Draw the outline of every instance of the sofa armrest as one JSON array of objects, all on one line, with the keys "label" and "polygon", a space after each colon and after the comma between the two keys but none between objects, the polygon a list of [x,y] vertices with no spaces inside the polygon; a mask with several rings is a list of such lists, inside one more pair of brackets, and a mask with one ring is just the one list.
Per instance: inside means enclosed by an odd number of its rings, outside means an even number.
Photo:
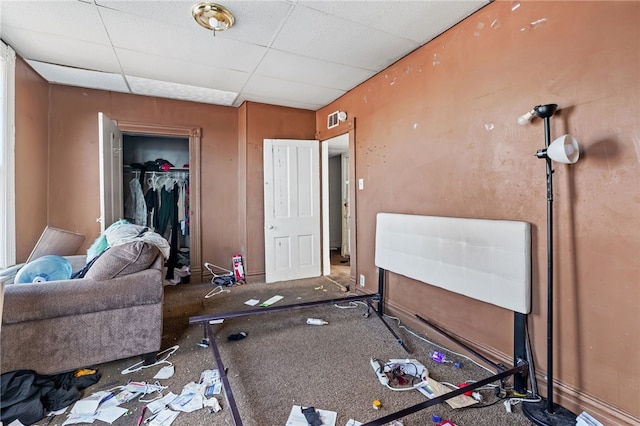
[{"label": "sofa armrest", "polygon": [[5,290],[2,317],[2,323],[7,324],[88,313],[158,303],[162,301],[163,295],[163,271],[155,268],[151,268],[139,272],[105,281],[96,281],[88,278],[37,283],[6,285]]}]

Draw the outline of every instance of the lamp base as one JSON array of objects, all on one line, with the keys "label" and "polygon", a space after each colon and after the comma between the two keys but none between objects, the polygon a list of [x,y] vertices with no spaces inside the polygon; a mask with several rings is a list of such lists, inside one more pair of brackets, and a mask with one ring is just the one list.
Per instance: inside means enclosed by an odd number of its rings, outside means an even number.
[{"label": "lamp base", "polygon": [[532,403],[526,402],[522,402],[522,410],[525,415],[534,425],[541,426],[546,426],[550,425],[559,426],[575,426],[576,422],[577,416],[562,406],[554,404],[553,414],[547,411],[547,401],[543,399],[539,402]]}]

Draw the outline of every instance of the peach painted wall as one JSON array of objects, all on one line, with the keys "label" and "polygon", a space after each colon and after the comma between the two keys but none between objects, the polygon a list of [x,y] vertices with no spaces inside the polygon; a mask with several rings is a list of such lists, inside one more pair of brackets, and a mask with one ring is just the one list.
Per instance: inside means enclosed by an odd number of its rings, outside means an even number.
[{"label": "peach painted wall", "polygon": [[[357,273],[366,275],[367,291],[375,291],[376,271],[374,264],[375,214],[382,211],[460,217],[520,220],[532,223],[533,259],[533,308],[529,323],[540,392],[545,394],[546,344],[546,206],[545,162],[534,157],[537,149],[544,147],[543,122],[539,119],[526,126],[517,125],[516,118],[538,104],[557,103],[562,110],[551,121],[552,139],[569,132],[577,137],[583,150],[579,163],[569,166],[556,164],[554,178],[555,269],[554,279],[555,331],[554,376],[559,383],[559,402],[578,413],[587,410],[608,425],[640,423],[640,232],[640,2],[528,2],[496,1],[316,113],[317,132],[325,130],[327,114],[340,109],[356,120],[355,177],[365,179],[364,191],[357,191]],[[391,274],[388,287],[389,307],[407,321],[417,312],[507,361],[512,353],[512,313]]]},{"label": "peach painted wall", "polygon": [[[100,227],[96,220],[100,214],[99,185],[98,112],[103,112],[111,119],[152,125],[202,127],[201,147],[201,185],[202,261],[230,266],[232,254],[243,254],[247,274],[255,280],[264,279],[262,140],[267,138],[314,139],[316,114],[312,111],[245,102],[240,108],[233,108],[56,85],[48,85],[25,64],[23,74],[37,77],[40,87],[29,81],[18,81],[18,93],[29,93],[40,90],[40,98],[29,97],[35,104],[25,108],[17,123],[20,132],[16,144],[23,153],[17,160],[17,171],[21,187],[17,199],[17,217],[26,219],[18,227],[22,236],[30,230],[30,238],[19,240],[18,249],[24,260],[46,224],[87,234],[87,240],[79,252],[84,251],[99,234]],[[34,117],[46,117],[38,126],[28,121]],[[30,216],[40,214],[38,230],[33,231],[35,221]],[[31,210],[29,206],[39,203],[38,210]],[[42,144],[42,149],[34,149],[35,142]],[[44,165],[33,168],[34,161]],[[38,131],[38,137],[31,136]]]},{"label": "peach painted wall", "polygon": [[[544,163],[533,155],[544,144],[541,121],[522,128],[515,119],[536,104],[556,102],[563,109],[552,121],[553,137],[569,131],[579,139],[583,152],[579,164],[555,167],[556,325],[555,374],[564,405],[578,412],[584,408],[608,424],[637,424],[640,420],[637,396],[640,390],[640,293],[640,171],[638,131],[640,124],[640,4],[636,2],[495,2],[317,113],[250,103],[238,109],[45,84],[21,59],[16,62],[16,160],[18,261],[25,259],[46,224],[84,232],[90,240],[99,234],[97,111],[103,111],[113,119],[164,125],[202,126],[202,261],[223,262],[242,248],[250,275],[257,278],[264,273],[262,186],[262,139],[267,138],[314,138],[313,126],[322,135],[328,113],[340,109],[356,119],[355,176],[365,180],[365,191],[356,191],[358,272],[367,275],[368,291],[374,290],[373,242],[376,212],[383,211],[465,217],[524,220],[533,224],[533,310],[529,322],[540,389],[546,363],[546,240],[546,207]],[[511,355],[511,315],[491,306],[486,306],[420,283],[392,276],[389,285],[389,307],[406,319],[419,312],[497,356]],[[243,208],[247,216],[237,218]]]},{"label": "peach painted wall", "polygon": [[100,227],[96,220],[100,216],[99,181],[98,112],[102,112],[112,119],[138,123],[171,126],[198,127],[202,129],[201,146],[201,190],[202,260],[216,264],[224,261],[231,265],[231,256],[237,252],[238,231],[235,208],[238,183],[235,178],[237,167],[237,112],[235,108],[86,89],[56,85],[50,85],[50,183],[49,224],[58,227],[77,230],[88,236],[83,250],[99,235]]},{"label": "peach painted wall", "polygon": [[47,224],[48,208],[47,204],[48,194],[48,83],[34,71],[21,58],[17,58],[15,72],[16,85],[15,96],[15,119],[16,135],[15,158],[16,164],[15,173],[16,195],[16,259],[17,263],[25,262],[34,246]]},{"label": "peach painted wall", "polygon": [[240,110],[243,115],[240,119],[246,124],[245,134],[247,139],[240,144],[245,145],[244,160],[246,161],[245,188],[240,191],[246,195],[245,207],[246,233],[247,239],[243,244],[246,248],[246,270],[248,280],[253,281],[263,280],[265,271],[264,258],[264,229],[263,148],[264,139],[299,139],[306,140],[315,139],[315,113],[310,111],[250,102],[246,102]]}]

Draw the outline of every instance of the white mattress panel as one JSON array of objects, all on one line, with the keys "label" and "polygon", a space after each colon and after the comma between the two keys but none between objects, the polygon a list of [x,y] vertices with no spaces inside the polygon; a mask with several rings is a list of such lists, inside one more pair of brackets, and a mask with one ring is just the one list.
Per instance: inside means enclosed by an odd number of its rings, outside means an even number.
[{"label": "white mattress panel", "polygon": [[531,256],[530,223],[518,221],[458,218],[380,213],[377,216],[375,258],[376,266],[392,272],[479,300],[522,313],[529,313],[531,288]]}]

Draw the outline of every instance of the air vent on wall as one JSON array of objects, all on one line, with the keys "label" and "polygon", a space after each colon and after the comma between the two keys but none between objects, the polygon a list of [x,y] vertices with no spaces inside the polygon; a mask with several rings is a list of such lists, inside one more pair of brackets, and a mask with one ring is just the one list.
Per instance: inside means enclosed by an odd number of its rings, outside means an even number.
[{"label": "air vent on wall", "polygon": [[339,125],[339,123],[346,120],[347,116],[348,115],[344,112],[338,111],[335,112],[328,115],[328,119],[327,128],[330,129],[335,127]]},{"label": "air vent on wall", "polygon": [[337,111],[328,115],[328,121],[327,128],[330,129],[334,127],[338,126],[339,122],[338,117],[339,111]]}]

